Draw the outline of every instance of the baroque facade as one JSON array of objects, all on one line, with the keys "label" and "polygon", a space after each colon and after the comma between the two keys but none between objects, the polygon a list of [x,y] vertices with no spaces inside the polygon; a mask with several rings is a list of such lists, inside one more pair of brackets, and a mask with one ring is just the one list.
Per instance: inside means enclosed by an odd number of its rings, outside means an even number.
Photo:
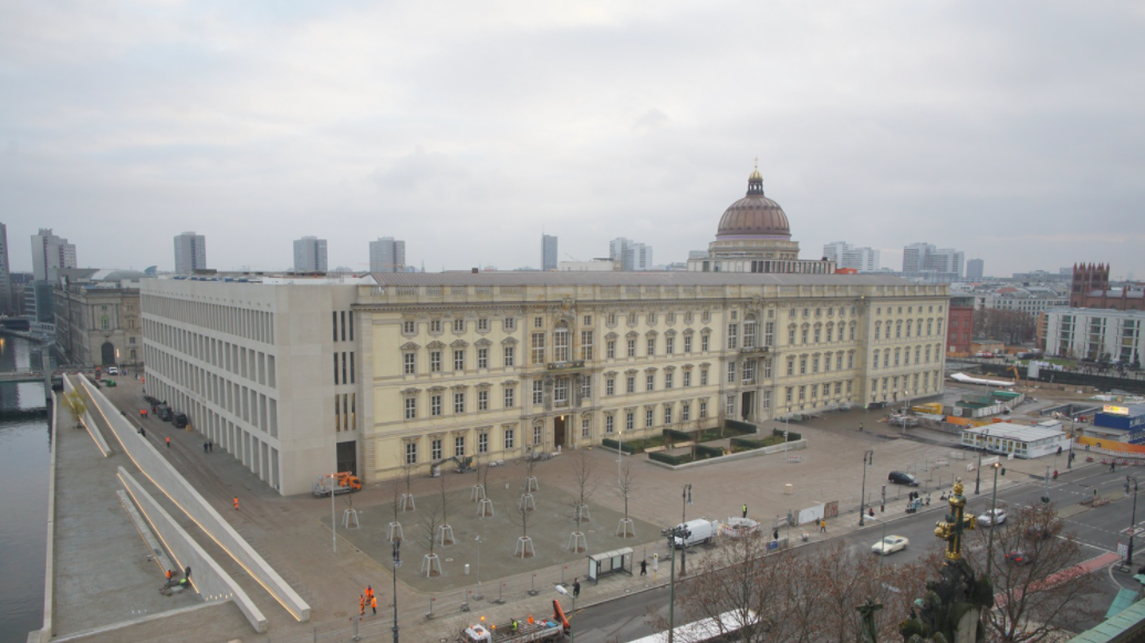
[{"label": "baroque facade", "polygon": [[360,286],[355,310],[360,320],[364,391],[363,468],[367,481],[393,477],[406,464],[424,470],[444,458],[470,455],[497,460],[543,451],[597,444],[603,439],[647,437],[667,428],[694,430],[727,419],[760,422],[838,407],[897,403],[941,393],[948,295],[946,286],[914,285],[894,277],[857,275],[777,275],[680,273],[463,273],[375,275],[378,286]]}]

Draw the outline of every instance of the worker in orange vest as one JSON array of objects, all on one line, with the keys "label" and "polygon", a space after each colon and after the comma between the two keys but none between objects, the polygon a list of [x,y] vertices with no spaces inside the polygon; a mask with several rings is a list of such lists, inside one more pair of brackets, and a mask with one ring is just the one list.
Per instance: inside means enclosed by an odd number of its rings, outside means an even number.
[{"label": "worker in orange vest", "polygon": [[366,601],[364,595],[360,595],[359,603],[360,607],[360,616],[364,614],[364,610],[366,605]]},{"label": "worker in orange vest", "polygon": [[171,442],[169,437],[166,437],[165,440],[167,448],[170,448],[170,444]]},{"label": "worker in orange vest", "polygon": [[369,600],[374,598],[374,592],[372,588],[372,586],[368,585],[365,591],[365,595],[368,601]]},{"label": "worker in orange vest", "polygon": [[377,605],[377,600],[376,596],[371,596],[370,603],[373,613],[373,615],[376,615]]},{"label": "worker in orange vest", "polygon": [[237,496],[233,498],[233,505],[235,510],[239,510],[239,500]]}]

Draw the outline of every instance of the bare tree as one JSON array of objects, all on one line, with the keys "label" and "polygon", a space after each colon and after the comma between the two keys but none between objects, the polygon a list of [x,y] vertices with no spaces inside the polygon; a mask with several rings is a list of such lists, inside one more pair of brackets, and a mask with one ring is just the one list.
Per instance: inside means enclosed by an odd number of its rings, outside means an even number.
[{"label": "bare tree", "polygon": [[403,472],[404,492],[401,497],[400,504],[400,508],[402,512],[415,510],[416,506],[412,492],[412,480],[414,468],[413,464],[407,462],[403,466]]},{"label": "bare tree", "polygon": [[422,540],[428,551],[422,563],[421,573],[429,577],[441,575],[440,563],[435,552],[435,546],[437,542],[437,534],[442,518],[442,500],[438,499],[431,502],[428,508],[421,514]]},{"label": "bare tree", "polygon": [[980,529],[974,535],[975,548],[968,561],[977,573],[983,573],[988,556],[997,604],[986,615],[984,622],[989,629],[988,637],[1004,643],[1022,641],[1034,642],[1053,639],[1059,632],[1072,630],[1077,623],[1101,616],[1089,599],[1097,590],[1094,575],[1081,572],[1075,565],[1081,546],[1073,533],[1062,534],[1064,524],[1052,505],[1035,505],[1009,514],[1007,526],[994,529],[992,548],[988,529]]},{"label": "bare tree", "polygon": [[86,399],[83,393],[78,389],[74,389],[64,394],[61,401],[74,421],[74,428],[78,429],[82,427],[81,420],[87,409]]},{"label": "bare tree", "polygon": [[389,485],[391,492],[391,501],[392,519],[389,526],[388,540],[392,542],[404,540],[404,535],[399,518],[399,514],[402,510],[402,505],[405,497],[401,495],[402,483],[401,478],[396,477],[389,481]]},{"label": "bare tree", "polygon": [[629,501],[636,488],[636,473],[633,469],[631,459],[623,459],[615,490],[617,494],[623,500],[623,517],[618,527],[617,535],[622,538],[636,537],[633,522],[629,515]]},{"label": "bare tree", "polygon": [[599,482],[595,474],[595,466],[586,449],[580,449],[575,451],[569,459],[569,471],[574,495],[571,501],[572,515],[576,528],[569,540],[569,550],[577,553],[587,550],[587,541],[581,526],[588,512],[588,501],[595,492]]},{"label": "bare tree", "polygon": [[442,522],[438,529],[440,533],[439,541],[442,546],[453,545],[455,542],[453,530],[449,523],[448,516],[448,507],[453,494],[447,475],[440,476],[439,493],[439,504]]}]

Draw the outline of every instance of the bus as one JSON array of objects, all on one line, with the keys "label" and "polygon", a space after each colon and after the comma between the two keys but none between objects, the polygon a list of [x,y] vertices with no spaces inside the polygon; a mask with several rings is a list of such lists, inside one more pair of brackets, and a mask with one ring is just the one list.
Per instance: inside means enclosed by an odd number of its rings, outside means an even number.
[{"label": "bus", "polygon": [[[739,609],[723,613],[717,617],[712,617],[675,627],[673,632],[672,643],[733,643],[741,640],[739,633],[745,628],[760,623],[755,612],[748,609],[746,616]],[[628,642],[631,643],[669,643],[669,631],[663,631]]]}]

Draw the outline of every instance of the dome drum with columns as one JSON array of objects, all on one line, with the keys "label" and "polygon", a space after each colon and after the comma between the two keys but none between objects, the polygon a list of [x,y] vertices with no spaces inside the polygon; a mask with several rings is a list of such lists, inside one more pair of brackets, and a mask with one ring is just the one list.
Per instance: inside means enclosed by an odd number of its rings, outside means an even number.
[{"label": "dome drum with columns", "polygon": [[787,215],[778,203],[764,195],[763,179],[756,166],[749,178],[746,196],[728,207],[721,218],[715,240],[709,244],[708,256],[688,260],[688,270],[703,272],[748,272],[777,274],[830,274],[835,272],[834,262],[825,260],[798,260],[799,244],[792,240]]}]

